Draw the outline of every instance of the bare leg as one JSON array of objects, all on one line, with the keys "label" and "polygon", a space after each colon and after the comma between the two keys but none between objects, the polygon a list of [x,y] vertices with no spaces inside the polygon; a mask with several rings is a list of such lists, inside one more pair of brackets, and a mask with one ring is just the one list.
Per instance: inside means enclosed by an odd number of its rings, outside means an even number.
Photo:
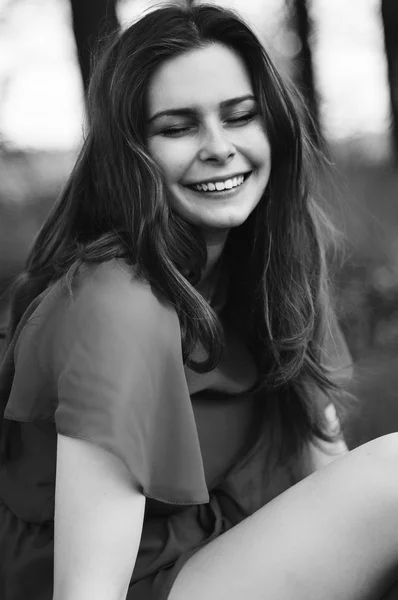
[{"label": "bare leg", "polygon": [[188,560],[177,577],[168,600],[300,600],[378,600],[391,584],[398,565],[398,434],[390,434],[359,447],[296,485],[235,527],[204,547]]}]

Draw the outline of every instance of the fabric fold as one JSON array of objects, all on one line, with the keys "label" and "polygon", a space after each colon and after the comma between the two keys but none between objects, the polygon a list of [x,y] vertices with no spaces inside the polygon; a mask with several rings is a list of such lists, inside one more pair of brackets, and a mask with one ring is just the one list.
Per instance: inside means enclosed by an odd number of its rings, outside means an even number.
[{"label": "fabric fold", "polygon": [[153,291],[148,284],[139,280],[120,261],[111,261],[98,267],[86,268],[75,280],[73,301],[69,299],[60,282],[56,283],[31,314],[16,344],[15,353],[16,374],[4,415],[6,419],[25,422],[54,420],[57,433],[90,441],[119,457],[147,496],[166,503],[185,504],[201,504],[209,501],[197,429],[183,366],[179,323],[174,309]]}]

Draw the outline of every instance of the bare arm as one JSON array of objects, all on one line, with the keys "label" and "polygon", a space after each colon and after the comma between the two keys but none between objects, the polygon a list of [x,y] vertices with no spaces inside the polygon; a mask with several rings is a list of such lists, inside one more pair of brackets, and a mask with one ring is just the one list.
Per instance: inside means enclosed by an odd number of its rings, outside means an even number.
[{"label": "bare arm", "polygon": [[124,600],[135,563],[142,531],[145,503],[145,496],[141,493],[124,464],[116,457],[90,442],[58,435],[55,507],[54,560],[54,600]]}]

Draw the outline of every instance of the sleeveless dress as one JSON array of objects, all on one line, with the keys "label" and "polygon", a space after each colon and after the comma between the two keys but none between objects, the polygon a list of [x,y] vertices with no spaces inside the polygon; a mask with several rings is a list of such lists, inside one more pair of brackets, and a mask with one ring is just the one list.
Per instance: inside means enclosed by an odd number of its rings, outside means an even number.
[{"label": "sleeveless dress", "polygon": [[0,380],[0,600],[52,600],[54,509],[57,433],[90,441],[119,457],[140,485],[146,501],[142,538],[128,593],[127,600],[166,600],[178,572],[192,554],[251,514],[299,480],[300,474],[288,465],[282,465],[270,478],[265,459],[262,420],[264,399],[247,393],[256,376],[254,361],[234,332],[233,326],[222,319],[222,295],[215,300],[224,330],[224,352],[217,368],[206,374],[198,374],[183,366],[179,322],[174,308],[133,274],[121,258],[96,266],[85,266],[74,280],[72,301],[59,282],[47,289],[28,308],[1,364]]}]

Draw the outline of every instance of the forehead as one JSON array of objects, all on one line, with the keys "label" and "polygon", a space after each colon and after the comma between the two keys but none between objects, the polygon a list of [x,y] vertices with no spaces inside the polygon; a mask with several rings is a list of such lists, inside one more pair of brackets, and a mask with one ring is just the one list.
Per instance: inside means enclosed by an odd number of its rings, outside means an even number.
[{"label": "forehead", "polygon": [[204,110],[212,108],[224,100],[235,97],[253,93],[252,87],[249,75],[242,59],[230,49],[218,44],[214,44],[187,52],[163,63],[154,75],[150,83],[148,91],[148,107],[150,115],[156,112],[169,109],[175,106],[194,106]]}]

